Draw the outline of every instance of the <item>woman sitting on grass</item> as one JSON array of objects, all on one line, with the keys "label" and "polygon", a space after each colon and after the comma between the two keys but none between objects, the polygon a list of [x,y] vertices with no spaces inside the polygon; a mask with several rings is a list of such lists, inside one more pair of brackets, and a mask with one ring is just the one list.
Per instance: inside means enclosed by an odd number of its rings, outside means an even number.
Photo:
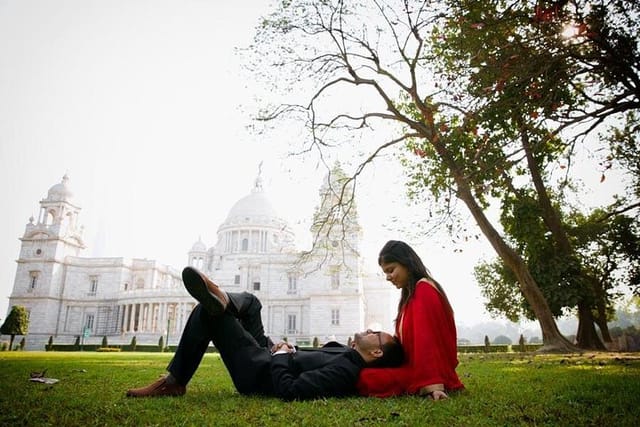
[{"label": "woman sitting on grass", "polygon": [[361,371],[358,383],[358,390],[361,395],[383,397],[404,394],[417,394],[429,396],[435,400],[447,399],[447,392],[464,388],[455,371],[458,364],[457,355],[457,339],[453,313],[446,294],[438,282],[433,279],[417,254],[409,245],[400,241],[388,241],[381,250],[378,261],[388,281],[401,290],[395,332],[404,349],[405,361],[399,368],[366,368]]}]

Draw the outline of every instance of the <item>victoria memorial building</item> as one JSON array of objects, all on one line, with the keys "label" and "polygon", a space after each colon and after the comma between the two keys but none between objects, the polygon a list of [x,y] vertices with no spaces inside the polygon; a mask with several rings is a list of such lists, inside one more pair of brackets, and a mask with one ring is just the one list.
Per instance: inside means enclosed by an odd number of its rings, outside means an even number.
[{"label": "victoria memorial building", "polygon": [[[314,244],[311,250],[304,251],[294,247],[295,236],[287,223],[279,217],[263,188],[260,173],[249,194],[239,199],[229,210],[225,220],[217,229],[217,243],[209,248],[199,238],[191,248],[185,248],[185,262],[201,270],[226,290],[233,292],[249,291],[257,295],[263,303],[262,316],[266,333],[275,341],[285,338],[291,343],[310,346],[316,338],[319,344],[333,339],[346,344],[354,332],[376,325],[391,325],[397,302],[395,290],[379,276],[364,270],[360,249],[361,231],[355,206],[344,208],[337,200],[351,196],[342,190],[345,175],[337,164],[326,176],[319,189],[319,202],[314,214],[311,228]],[[55,344],[73,344],[80,336],[86,344],[100,344],[105,336],[110,345],[129,344],[135,335],[137,344],[158,344],[160,337],[169,338],[169,345],[176,345],[189,315],[197,303],[185,290],[181,278],[182,266],[166,266],[152,260],[117,257],[82,257],[85,246],[79,205],[74,198],[66,174],[60,183],[53,185],[41,201],[39,217],[29,219],[22,237],[13,289],[9,301],[9,309],[15,305],[25,306],[29,317],[29,328],[25,348],[32,350],[42,350],[51,337]],[[328,218],[338,218],[337,226],[327,227]]]}]

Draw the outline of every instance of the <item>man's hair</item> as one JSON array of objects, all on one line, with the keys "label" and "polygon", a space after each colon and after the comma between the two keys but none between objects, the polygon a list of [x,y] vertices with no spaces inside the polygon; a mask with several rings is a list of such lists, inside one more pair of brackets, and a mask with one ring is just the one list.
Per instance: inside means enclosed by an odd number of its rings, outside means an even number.
[{"label": "man's hair", "polygon": [[404,352],[400,342],[399,342],[398,338],[394,336],[392,340],[388,342],[383,344],[381,348],[383,352],[383,355],[368,364],[369,367],[393,367],[398,366],[402,364],[404,360]]}]

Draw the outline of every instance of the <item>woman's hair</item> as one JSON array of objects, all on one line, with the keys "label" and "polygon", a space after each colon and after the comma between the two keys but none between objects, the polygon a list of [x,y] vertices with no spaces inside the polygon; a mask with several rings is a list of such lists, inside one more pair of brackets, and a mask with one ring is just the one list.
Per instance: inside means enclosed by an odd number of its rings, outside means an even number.
[{"label": "woman's hair", "polygon": [[452,313],[452,308],[442,287],[431,275],[429,271],[424,265],[422,261],[415,251],[407,244],[401,241],[390,240],[384,245],[379,254],[378,263],[381,267],[382,264],[395,262],[405,267],[408,272],[408,282],[401,290],[401,296],[398,306],[397,321],[403,307],[413,295],[415,291],[417,283],[421,278],[425,278],[436,286],[443,298],[447,309]]}]

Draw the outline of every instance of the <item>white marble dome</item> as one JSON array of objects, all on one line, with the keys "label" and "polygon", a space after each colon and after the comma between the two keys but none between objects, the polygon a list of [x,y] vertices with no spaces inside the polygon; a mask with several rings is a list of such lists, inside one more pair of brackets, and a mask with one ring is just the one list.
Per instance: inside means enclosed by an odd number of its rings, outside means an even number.
[{"label": "white marble dome", "polygon": [[280,252],[293,249],[294,235],[284,218],[279,217],[271,202],[263,190],[260,177],[258,177],[250,194],[237,201],[230,210],[225,221],[218,227],[218,241],[216,245],[216,253],[222,254],[239,252],[252,253]]},{"label": "white marble dome", "polygon": [[262,190],[255,189],[249,194],[236,202],[229,212],[226,221],[231,221],[239,219],[262,217],[277,218],[277,214],[271,203]]}]

